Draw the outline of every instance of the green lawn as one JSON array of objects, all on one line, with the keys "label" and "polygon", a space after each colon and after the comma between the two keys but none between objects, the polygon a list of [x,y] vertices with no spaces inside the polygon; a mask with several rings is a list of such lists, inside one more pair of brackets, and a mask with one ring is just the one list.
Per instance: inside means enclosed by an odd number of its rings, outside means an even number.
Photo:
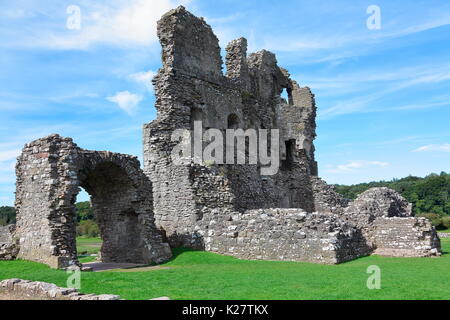
[{"label": "green lawn", "polygon": [[[168,296],[174,299],[450,299],[450,239],[442,239],[445,254],[439,258],[390,258],[375,256],[367,257],[339,265],[318,265],[306,263],[258,261],[246,261],[210,253],[180,249],[174,250],[174,258],[163,266],[172,268],[143,272],[116,272],[82,273],[81,285],[83,293],[108,294],[119,294],[125,299],[148,299],[161,296]],[[54,270],[37,263],[22,261],[0,261],[0,279],[17,278],[50,282],[65,287],[67,275],[64,271]],[[378,265],[381,269],[381,290],[368,290],[366,286],[368,275],[366,271],[369,265]]]},{"label": "green lawn", "polygon": [[77,252],[79,256],[79,261],[83,263],[91,262],[96,260],[96,257],[86,256],[87,255],[96,254],[100,251],[102,243],[102,240],[99,238],[77,237],[76,243],[77,245]]},{"label": "green lawn", "polygon": [[77,237],[77,250],[78,254],[97,254],[100,250],[102,244],[102,240],[99,238],[97,238]]},{"label": "green lawn", "polygon": [[450,233],[450,229],[446,229],[448,230],[438,230],[439,233]]}]

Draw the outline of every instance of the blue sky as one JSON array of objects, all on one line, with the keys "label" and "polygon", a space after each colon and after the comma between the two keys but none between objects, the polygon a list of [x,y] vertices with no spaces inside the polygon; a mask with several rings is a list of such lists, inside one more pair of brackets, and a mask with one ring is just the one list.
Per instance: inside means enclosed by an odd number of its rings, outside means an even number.
[{"label": "blue sky", "polygon": [[[423,176],[431,172],[450,171],[450,2],[446,0],[382,1],[347,0],[333,1],[296,0],[282,1],[130,0],[103,1],[69,0],[12,1],[0,0],[0,205],[12,205],[14,200],[15,160],[24,144],[32,140],[54,133],[72,137],[80,147],[142,155],[141,134],[142,124],[155,119],[154,94],[149,82],[160,65],[160,48],[156,35],[156,21],[166,11],[182,3],[196,15],[202,16],[213,26],[223,49],[228,41],[244,35],[248,40],[250,52],[266,48],[277,54],[278,61],[303,86],[310,86],[315,93],[319,110],[316,149],[320,175],[331,183],[354,183],[414,175]],[[381,11],[381,29],[368,29],[366,22],[370,16],[366,9],[371,5],[377,5]],[[74,13],[67,8],[71,5],[79,6],[81,16],[81,29],[69,29],[66,22]]]}]

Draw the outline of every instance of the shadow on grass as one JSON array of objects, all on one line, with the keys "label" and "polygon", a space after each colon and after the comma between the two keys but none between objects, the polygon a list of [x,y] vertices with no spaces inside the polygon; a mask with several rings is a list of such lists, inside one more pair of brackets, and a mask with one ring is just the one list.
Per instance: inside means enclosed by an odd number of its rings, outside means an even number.
[{"label": "shadow on grass", "polygon": [[450,238],[441,238],[441,244],[442,256],[446,256],[450,254],[450,251],[448,251],[448,244],[450,244]]},{"label": "shadow on grass", "polygon": [[165,263],[169,263],[174,261],[180,256],[185,253],[190,252],[204,252],[201,250],[196,250],[188,248],[175,248],[173,249],[172,250],[172,257]]}]

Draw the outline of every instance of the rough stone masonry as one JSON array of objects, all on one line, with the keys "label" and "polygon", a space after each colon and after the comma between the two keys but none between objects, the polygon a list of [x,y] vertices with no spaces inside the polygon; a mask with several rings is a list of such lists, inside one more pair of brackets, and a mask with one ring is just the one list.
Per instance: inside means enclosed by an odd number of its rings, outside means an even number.
[{"label": "rough stone masonry", "polygon": [[[373,189],[361,194],[354,202],[345,199],[318,177],[318,167],[314,157],[316,132],[316,106],[313,92],[290,78],[288,71],[278,66],[275,54],[264,50],[247,55],[247,41],[243,38],[232,41],[226,48],[226,74],[222,70],[222,59],[218,39],[205,21],[180,7],[165,14],[158,23],[158,35],[162,48],[162,67],[153,80],[156,96],[157,119],[144,126],[144,170],[135,157],[108,152],[82,150],[69,139],[54,135],[27,144],[18,160],[16,203],[18,218],[16,229],[8,228],[5,243],[0,245],[0,259],[16,257],[42,262],[61,269],[77,263],[75,243],[75,198],[81,185],[89,192],[103,240],[102,257],[103,261],[160,263],[170,257],[169,243],[171,247],[182,246],[250,259],[305,261],[330,264],[339,263],[374,253],[391,256],[424,257],[440,255],[440,241],[434,228],[427,219],[413,217],[410,205],[397,192],[384,188]],[[177,164],[172,162],[171,153],[177,142],[170,138],[176,129],[192,130],[195,121],[202,121],[203,129],[280,129],[281,168],[274,176],[262,176],[259,165]],[[288,99],[281,97],[284,90]]]}]

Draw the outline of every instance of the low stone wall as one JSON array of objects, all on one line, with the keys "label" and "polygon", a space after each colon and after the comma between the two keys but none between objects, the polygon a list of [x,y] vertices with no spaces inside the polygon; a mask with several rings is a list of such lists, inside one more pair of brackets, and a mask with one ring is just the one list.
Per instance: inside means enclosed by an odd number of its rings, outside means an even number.
[{"label": "low stone wall", "polygon": [[12,300],[120,300],[120,296],[103,294],[104,295],[84,294],[80,293],[78,290],[69,288],[62,288],[50,283],[42,282],[35,282],[27,280],[17,279],[8,279],[0,282],[0,298],[3,294]]},{"label": "low stone wall", "polygon": [[438,235],[440,238],[450,238],[450,233],[445,233],[439,232]]},{"label": "low stone wall", "polygon": [[235,214],[227,221],[218,221],[212,220],[209,230],[205,236],[206,250],[222,254],[234,256],[242,259],[259,260],[301,261],[328,264],[335,264],[354,259],[358,257],[370,254],[370,249],[366,246],[365,241],[358,229],[340,219],[334,215],[327,214],[307,213],[300,209],[261,209],[247,211],[243,214]]},{"label": "low stone wall", "polygon": [[379,217],[373,223],[374,230],[373,233],[373,238],[376,248],[374,253],[385,256],[406,257],[427,257],[440,255],[440,241],[434,228],[428,219],[423,218],[411,217],[407,218],[393,217]]}]

